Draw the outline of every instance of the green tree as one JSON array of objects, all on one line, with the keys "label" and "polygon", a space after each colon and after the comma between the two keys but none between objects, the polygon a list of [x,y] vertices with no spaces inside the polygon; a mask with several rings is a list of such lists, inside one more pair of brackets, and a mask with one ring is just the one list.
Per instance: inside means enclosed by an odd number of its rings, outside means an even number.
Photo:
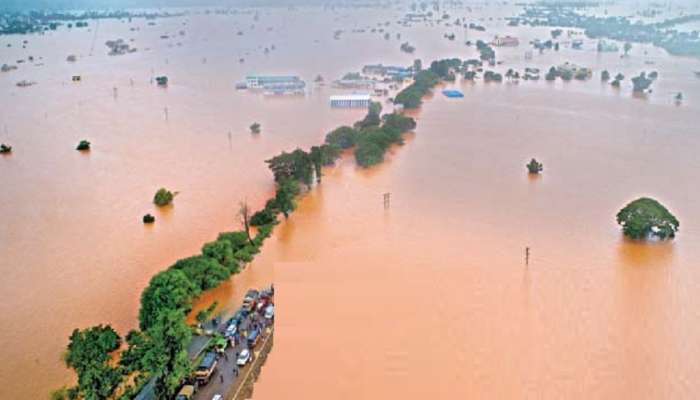
[{"label": "green tree", "polygon": [[669,210],[657,201],[650,198],[640,198],[633,201],[619,211],[616,217],[618,224],[622,226],[624,235],[634,239],[645,239],[655,236],[662,239],[670,238],[674,237],[679,228],[679,222],[674,215],[669,212]]},{"label": "green tree", "polygon": [[354,147],[358,132],[357,130],[351,127],[347,126],[342,126],[335,129],[326,135],[325,141],[328,145],[335,146],[341,149],[346,149]]},{"label": "green tree", "polygon": [[312,146],[310,150],[310,158],[313,165],[317,183],[321,183],[322,177],[323,154],[320,146]]},{"label": "green tree", "polygon": [[272,211],[266,208],[258,211],[251,217],[251,225],[257,227],[266,225],[274,223],[276,220],[276,216]]},{"label": "green tree", "polygon": [[81,140],[78,145],[77,144],[76,150],[81,151],[85,151],[90,150],[91,143],[89,141],[85,140]]},{"label": "green tree", "polygon": [[84,330],[75,329],[69,339],[69,344],[65,359],[67,365],[75,370],[78,376],[78,391],[85,400],[97,400],[108,399],[122,380],[122,375],[119,369],[109,365],[112,352],[120,347],[121,339],[111,326],[98,325]]},{"label": "green tree", "polygon": [[187,347],[191,340],[191,330],[186,324],[184,319],[185,315],[181,310],[171,309],[160,314],[155,322],[147,332],[152,344],[149,348],[144,358],[146,369],[152,373],[157,379],[155,387],[156,396],[160,399],[167,399],[173,396],[186,377],[190,375],[192,368],[187,352]]},{"label": "green tree", "polygon": [[205,256],[191,256],[177,261],[171,268],[171,270],[180,270],[187,276],[188,280],[194,284],[199,290],[206,290],[216,287],[220,282],[229,278],[231,271],[216,260]]},{"label": "green tree", "polygon": [[154,325],[159,315],[166,310],[189,310],[191,306],[190,303],[191,299],[200,292],[200,289],[194,285],[183,271],[173,269],[169,269],[156,274],[151,280],[146,288],[142,293],[141,300],[141,307],[139,311],[139,322],[141,330],[145,331],[149,328]]},{"label": "green tree", "polygon": [[313,164],[310,155],[301,149],[297,149],[290,153],[284,152],[266,161],[274,176],[277,182],[288,179],[294,179],[307,185],[311,185],[313,178]]},{"label": "green tree", "polygon": [[165,206],[171,203],[177,193],[174,193],[164,188],[160,188],[154,196],[153,202],[158,206]]},{"label": "green tree", "polygon": [[287,219],[290,212],[296,208],[295,196],[299,194],[300,190],[297,182],[289,178],[278,183],[278,185],[275,197],[275,206]]},{"label": "green tree", "polygon": [[380,125],[381,121],[380,115],[382,108],[380,102],[370,102],[368,112],[364,119],[355,123],[354,126],[357,129],[361,129]]},{"label": "green tree", "polygon": [[627,56],[629,52],[632,48],[632,44],[630,42],[626,42],[624,45],[624,52],[625,56]]},{"label": "green tree", "polygon": [[236,272],[238,269],[238,265],[234,256],[234,251],[231,243],[225,240],[217,240],[215,241],[206,243],[202,248],[202,255],[213,259],[221,265],[227,268],[230,273]]},{"label": "green tree", "polygon": [[533,158],[526,166],[530,174],[538,174],[543,171],[543,164],[539,162],[535,159]]},{"label": "green tree", "polygon": [[125,370],[126,373],[130,373],[139,370],[145,369],[143,362],[144,357],[148,349],[149,342],[148,337],[138,330],[131,330],[126,335],[125,340],[128,345],[127,349],[121,352],[119,363]]}]

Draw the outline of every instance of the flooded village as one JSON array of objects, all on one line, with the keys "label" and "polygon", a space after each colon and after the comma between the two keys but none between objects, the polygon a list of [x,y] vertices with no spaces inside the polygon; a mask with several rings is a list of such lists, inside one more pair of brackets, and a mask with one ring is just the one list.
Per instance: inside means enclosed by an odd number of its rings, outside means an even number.
[{"label": "flooded village", "polygon": [[700,5],[687,2],[347,2],[226,5],[193,1],[185,6],[67,10],[0,9],[0,197],[3,304],[0,308],[1,398],[104,399],[455,398],[696,398],[700,391],[698,294],[700,253],[697,125],[700,105]]}]

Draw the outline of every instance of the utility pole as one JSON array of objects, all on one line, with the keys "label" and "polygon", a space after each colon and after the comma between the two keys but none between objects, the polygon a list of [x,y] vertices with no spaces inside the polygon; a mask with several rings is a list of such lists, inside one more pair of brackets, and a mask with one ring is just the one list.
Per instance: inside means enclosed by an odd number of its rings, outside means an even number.
[{"label": "utility pole", "polygon": [[530,251],[530,247],[526,247],[525,250],[525,264],[526,266],[529,265]]},{"label": "utility pole", "polygon": [[384,209],[389,209],[390,205],[390,199],[391,193],[389,192],[387,192],[383,194],[383,201]]}]

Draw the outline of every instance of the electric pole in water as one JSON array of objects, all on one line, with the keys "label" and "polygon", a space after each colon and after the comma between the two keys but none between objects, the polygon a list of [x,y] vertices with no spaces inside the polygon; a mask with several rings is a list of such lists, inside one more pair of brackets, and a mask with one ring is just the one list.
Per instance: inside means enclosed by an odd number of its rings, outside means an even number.
[{"label": "electric pole in water", "polygon": [[383,194],[383,199],[384,209],[388,209],[390,206],[390,197],[391,193],[388,192]]},{"label": "electric pole in water", "polygon": [[530,251],[530,247],[526,247],[525,250],[525,264],[526,266],[529,265]]}]

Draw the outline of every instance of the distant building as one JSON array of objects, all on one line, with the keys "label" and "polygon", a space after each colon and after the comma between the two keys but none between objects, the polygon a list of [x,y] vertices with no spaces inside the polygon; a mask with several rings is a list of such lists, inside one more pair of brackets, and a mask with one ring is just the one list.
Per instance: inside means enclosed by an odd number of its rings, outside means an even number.
[{"label": "distant building", "polygon": [[370,104],[371,99],[369,94],[353,94],[349,95],[336,95],[330,96],[330,103],[331,107],[336,108],[368,108]]},{"label": "distant building", "polygon": [[363,79],[341,79],[333,82],[333,87],[345,89],[373,89],[375,85],[375,81],[371,80]]},{"label": "distant building", "polygon": [[277,94],[282,93],[303,92],[306,84],[299,76],[273,76],[251,75],[246,77],[246,86],[250,89],[262,89],[268,92]]},{"label": "distant building", "polygon": [[505,36],[501,37],[497,35],[491,43],[493,46],[502,47],[515,47],[519,45],[519,40],[515,37],[509,36]]},{"label": "distant building", "polygon": [[376,64],[374,65],[365,65],[362,70],[362,73],[366,75],[371,75],[388,76],[393,79],[400,80],[407,78],[413,77],[413,72],[412,68],[403,67],[397,66],[385,66],[381,64]]}]

